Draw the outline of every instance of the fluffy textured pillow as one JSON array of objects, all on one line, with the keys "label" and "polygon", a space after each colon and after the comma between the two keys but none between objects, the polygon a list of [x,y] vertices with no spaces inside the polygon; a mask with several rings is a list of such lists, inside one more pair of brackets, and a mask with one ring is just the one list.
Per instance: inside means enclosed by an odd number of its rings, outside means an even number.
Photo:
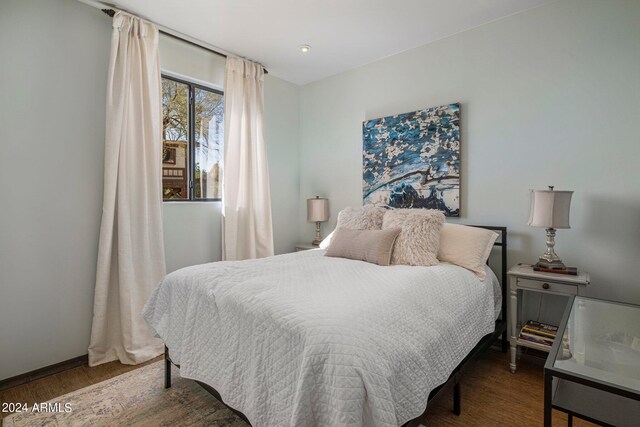
[{"label": "fluffy textured pillow", "polygon": [[[361,207],[348,207],[341,211],[338,215],[336,228],[343,228],[355,230],[381,230],[384,215],[387,209],[381,206],[369,205],[365,205]],[[319,244],[320,249],[325,249],[329,246],[334,234],[335,230],[331,233]]]},{"label": "fluffy textured pillow", "polygon": [[395,244],[390,264],[401,264],[419,266],[429,266],[438,264],[437,256],[439,247],[440,235],[440,229],[445,219],[443,213],[437,210],[419,209],[396,209],[385,212],[382,229],[402,228]]},{"label": "fluffy textured pillow", "polygon": [[475,273],[481,280],[485,280],[486,274],[484,267],[490,254],[492,248],[498,236],[497,232],[477,227],[473,227],[457,224],[445,223],[440,230],[440,244],[438,254],[439,261],[448,262],[463,267]]},{"label": "fluffy textured pillow", "polygon": [[338,214],[337,224],[336,228],[344,228],[356,230],[379,230],[382,228],[383,218],[387,209],[379,206],[369,205],[365,205],[362,207],[347,207]]},{"label": "fluffy textured pillow", "polygon": [[343,228],[338,228],[333,232],[333,237],[329,245],[325,254],[327,256],[345,258],[364,261],[377,264],[383,266],[389,266],[394,244],[401,230],[399,228],[383,230],[355,230]]}]

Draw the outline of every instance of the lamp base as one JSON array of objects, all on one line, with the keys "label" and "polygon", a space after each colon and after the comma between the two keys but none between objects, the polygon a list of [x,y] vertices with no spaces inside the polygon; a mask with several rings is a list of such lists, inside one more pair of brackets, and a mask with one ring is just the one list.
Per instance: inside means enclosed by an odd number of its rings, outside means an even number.
[{"label": "lamp base", "polygon": [[319,246],[322,240],[322,237],[320,231],[320,221],[316,222],[316,234],[315,238],[312,242],[311,244],[315,246]]},{"label": "lamp base", "polygon": [[546,228],[546,239],[547,249],[545,253],[539,257],[539,260],[536,266],[548,269],[565,269],[566,267],[559,256],[556,254],[554,249],[555,243],[555,238],[556,230],[553,228]]}]

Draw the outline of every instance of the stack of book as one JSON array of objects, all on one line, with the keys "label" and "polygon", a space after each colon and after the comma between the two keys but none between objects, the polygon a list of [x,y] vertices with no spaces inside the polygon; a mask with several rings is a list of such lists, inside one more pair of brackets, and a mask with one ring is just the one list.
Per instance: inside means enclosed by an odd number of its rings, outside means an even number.
[{"label": "stack of book", "polygon": [[552,347],[558,328],[557,326],[551,325],[536,321],[530,320],[522,327],[519,339],[550,347],[551,345]]},{"label": "stack of book", "polygon": [[577,276],[578,272],[577,268],[573,267],[555,268],[547,268],[540,266],[536,264],[536,265],[533,266],[533,270],[537,272],[541,272],[559,274],[563,274],[568,275]]}]

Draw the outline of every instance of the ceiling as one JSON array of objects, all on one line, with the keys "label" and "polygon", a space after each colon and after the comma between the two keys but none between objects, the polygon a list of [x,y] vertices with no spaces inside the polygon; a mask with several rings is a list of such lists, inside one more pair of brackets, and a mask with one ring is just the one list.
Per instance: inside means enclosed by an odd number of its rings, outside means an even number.
[{"label": "ceiling", "polygon": [[[552,1],[545,0],[277,0],[106,0],[118,7],[227,51],[262,63],[272,75],[297,84],[306,84],[454,34]],[[311,45],[311,51],[304,55],[297,47],[302,44]]]}]

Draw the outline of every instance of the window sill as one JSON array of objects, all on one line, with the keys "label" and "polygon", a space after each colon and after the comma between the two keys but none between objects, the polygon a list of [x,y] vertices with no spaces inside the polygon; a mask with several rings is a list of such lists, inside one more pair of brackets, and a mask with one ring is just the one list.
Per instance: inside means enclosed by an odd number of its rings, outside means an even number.
[{"label": "window sill", "polygon": [[201,200],[163,200],[163,205],[164,203],[171,204],[184,204],[203,203],[218,202],[222,202],[222,199],[205,199]]}]

